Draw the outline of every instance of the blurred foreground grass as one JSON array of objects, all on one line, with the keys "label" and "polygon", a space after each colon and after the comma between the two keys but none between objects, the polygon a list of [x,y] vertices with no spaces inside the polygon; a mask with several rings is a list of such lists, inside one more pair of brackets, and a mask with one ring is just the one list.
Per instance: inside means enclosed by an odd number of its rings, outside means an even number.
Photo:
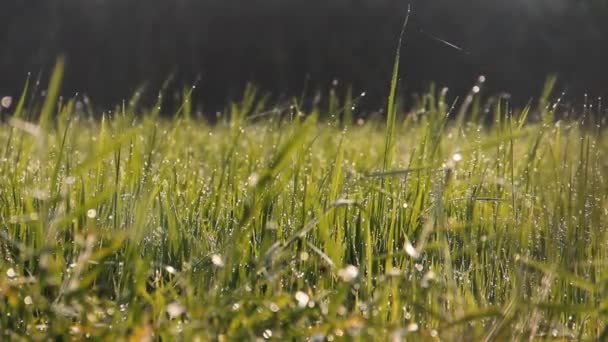
[{"label": "blurred foreground grass", "polygon": [[253,92],[248,91],[241,103],[233,105],[216,125],[190,118],[189,93],[184,91],[182,107],[172,120],[160,118],[157,107],[140,115],[135,100],[96,120],[83,104],[73,99],[56,105],[59,70],[51,84],[45,102],[26,109],[25,95],[13,108],[11,120],[0,125],[0,340],[35,339],[204,340],[393,340],[410,339],[477,340],[545,338],[580,338],[590,340],[607,337],[608,291],[608,180],[608,141],[604,130],[589,123],[589,118],[557,120],[548,90],[537,105],[515,112],[500,100],[484,109],[476,89],[455,109],[442,94],[431,91],[404,117],[391,106],[388,124],[377,119],[352,121],[352,100],[332,102],[323,120],[317,112],[301,113],[296,104],[286,111],[263,112]]}]

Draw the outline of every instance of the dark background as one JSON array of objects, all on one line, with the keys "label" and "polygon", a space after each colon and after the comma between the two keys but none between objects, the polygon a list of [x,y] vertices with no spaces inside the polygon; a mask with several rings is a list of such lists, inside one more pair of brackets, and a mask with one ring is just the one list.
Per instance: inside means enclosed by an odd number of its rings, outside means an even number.
[{"label": "dark background", "polygon": [[[57,55],[64,54],[67,59],[64,94],[87,93],[99,107],[110,106],[130,97],[138,86],[147,81],[149,96],[154,96],[162,83],[172,73],[175,77],[169,92],[193,83],[199,77],[196,99],[208,113],[222,108],[226,102],[239,97],[246,82],[251,81],[277,98],[300,95],[305,85],[310,96],[317,90],[325,91],[334,79],[339,79],[339,86],[352,85],[356,93],[366,90],[365,106],[381,106],[386,97],[398,34],[407,8],[407,1],[374,0],[30,0],[4,0],[0,10],[0,95],[18,95],[28,73],[48,75]],[[403,49],[401,95],[407,95],[427,89],[430,82],[449,87],[453,96],[466,94],[480,74],[487,76],[486,93],[509,92],[516,103],[522,103],[539,94],[546,76],[554,72],[559,75],[560,89],[566,89],[570,99],[580,99],[585,92],[595,97],[608,94],[608,0],[411,0],[412,14]],[[432,36],[448,41],[463,48],[464,52],[446,45]]]}]

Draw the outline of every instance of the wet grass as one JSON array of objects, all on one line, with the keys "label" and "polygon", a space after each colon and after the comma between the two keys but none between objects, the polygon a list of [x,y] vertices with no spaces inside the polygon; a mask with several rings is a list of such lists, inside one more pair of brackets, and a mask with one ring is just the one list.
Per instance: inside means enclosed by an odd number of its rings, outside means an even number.
[{"label": "wet grass", "polygon": [[572,338],[592,340],[608,336],[608,285],[608,162],[605,158],[608,142],[604,130],[591,123],[590,117],[557,120],[549,85],[538,104],[516,112],[499,100],[484,108],[476,88],[457,105],[446,101],[444,92],[429,91],[406,116],[394,104],[396,80],[392,83],[388,120],[351,121],[353,102],[333,100],[333,119],[323,119],[317,110],[302,114],[296,104],[286,111],[266,111],[252,89],[214,125],[192,118],[188,91],[184,91],[181,108],[172,119],[160,118],[158,106],[142,113],[135,99],[99,119],[84,101],[72,100],[55,101],[62,72],[58,67],[43,103],[28,99],[27,92],[10,110],[12,118],[0,125],[0,326],[1,340],[36,339],[213,340],[392,340],[411,339],[471,340]]}]

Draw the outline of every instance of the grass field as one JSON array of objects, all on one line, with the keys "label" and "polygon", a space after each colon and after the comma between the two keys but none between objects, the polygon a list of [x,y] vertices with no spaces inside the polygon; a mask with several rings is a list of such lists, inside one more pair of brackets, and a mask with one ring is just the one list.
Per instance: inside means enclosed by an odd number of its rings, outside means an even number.
[{"label": "grass field", "polygon": [[557,119],[558,104],[548,88],[537,104],[514,111],[502,100],[486,106],[475,90],[454,105],[441,92],[429,91],[407,115],[395,106],[395,81],[391,89],[387,119],[358,120],[355,100],[334,98],[323,112],[301,113],[296,103],[286,110],[269,111],[251,89],[213,125],[192,117],[188,90],[183,93],[183,105],[171,119],[159,117],[160,105],[141,112],[136,98],[101,118],[83,101],[57,100],[61,71],[58,67],[41,103],[26,94],[10,108],[12,118],[0,125],[0,322],[1,340],[85,339],[217,341],[240,340],[450,340],[601,339],[607,337],[608,305],[608,179],[608,137],[592,118],[593,108],[582,108],[576,119]]}]

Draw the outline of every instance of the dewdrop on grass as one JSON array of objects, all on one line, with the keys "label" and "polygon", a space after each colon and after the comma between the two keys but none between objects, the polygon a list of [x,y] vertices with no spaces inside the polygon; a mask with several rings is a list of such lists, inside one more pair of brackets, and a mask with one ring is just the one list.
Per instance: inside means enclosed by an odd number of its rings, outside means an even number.
[{"label": "dewdrop on grass", "polygon": [[338,271],[338,276],[343,279],[342,280],[346,282],[350,282],[355,279],[358,275],[359,271],[357,267],[353,265],[349,265],[344,268]]},{"label": "dewdrop on grass", "polygon": [[87,217],[93,219],[97,216],[97,211],[94,209],[89,209],[87,212]]},{"label": "dewdrop on grass", "polygon": [[410,241],[406,241],[405,244],[404,249],[406,253],[410,256],[414,258],[418,258],[419,256],[419,254],[415,247],[412,245]]},{"label": "dewdrop on grass", "polygon": [[259,174],[254,172],[248,178],[248,185],[251,187],[255,187],[258,183],[260,179],[260,178]]},{"label": "dewdrop on grass", "polygon": [[308,304],[310,300],[310,297],[305,292],[301,291],[297,291],[295,295],[295,298],[298,304],[298,307],[301,308],[305,308]]},{"label": "dewdrop on grass", "polygon": [[222,267],[225,265],[223,260],[221,256],[217,254],[213,254],[215,255],[212,255],[211,260],[214,266],[215,265],[217,267]]},{"label": "dewdrop on grass", "polygon": [[270,303],[269,307],[270,311],[272,311],[274,313],[278,312],[280,309],[280,308],[276,303],[272,302],[273,303]]},{"label": "dewdrop on grass", "polygon": [[8,109],[11,105],[13,101],[12,97],[8,96],[4,96],[0,101],[0,104],[3,108]]},{"label": "dewdrop on grass", "polygon": [[186,312],[186,307],[180,303],[176,302],[171,303],[166,306],[166,311],[170,318],[171,319],[175,318],[180,316]]},{"label": "dewdrop on grass", "polygon": [[270,329],[266,329],[263,333],[263,337],[266,339],[270,339],[272,336],[272,331]]},{"label": "dewdrop on grass", "polygon": [[14,278],[18,275],[17,274],[13,268],[9,268],[6,272],[7,277],[10,278]]},{"label": "dewdrop on grass", "polygon": [[414,322],[409,324],[408,325],[406,329],[409,332],[413,332],[418,331],[419,326],[418,325],[418,324]]}]

